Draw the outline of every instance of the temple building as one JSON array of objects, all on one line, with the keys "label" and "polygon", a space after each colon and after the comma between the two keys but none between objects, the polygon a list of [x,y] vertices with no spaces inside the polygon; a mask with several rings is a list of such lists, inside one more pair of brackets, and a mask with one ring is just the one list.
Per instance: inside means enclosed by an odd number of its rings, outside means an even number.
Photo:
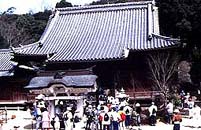
[{"label": "temple building", "polygon": [[84,94],[101,90],[110,90],[110,94],[115,95],[115,90],[124,89],[126,94],[134,98],[150,98],[153,91],[152,87],[153,83],[149,77],[149,68],[147,64],[147,55],[154,52],[176,51],[179,45],[180,41],[169,37],[161,36],[159,26],[158,9],[153,1],[143,1],[139,2],[134,2],[102,5],[59,8],[55,9],[54,13],[50,17],[46,29],[38,42],[16,48],[12,48],[9,53],[12,54],[12,67],[14,66],[13,72],[9,74],[6,71],[1,73],[1,75],[19,74],[29,74],[26,84],[23,89],[33,94],[37,94],[41,93],[55,97],[62,96],[78,96]]}]

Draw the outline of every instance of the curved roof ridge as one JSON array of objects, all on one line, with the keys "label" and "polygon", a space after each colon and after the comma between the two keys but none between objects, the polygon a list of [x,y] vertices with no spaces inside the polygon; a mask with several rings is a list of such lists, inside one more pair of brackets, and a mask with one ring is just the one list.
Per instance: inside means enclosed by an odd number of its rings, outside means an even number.
[{"label": "curved roof ridge", "polygon": [[49,27],[51,23],[53,18],[55,17],[56,13],[57,12],[53,12],[50,16],[44,31],[39,40],[30,44],[24,45],[22,45],[19,47],[12,48],[15,50],[20,52],[21,49],[25,49],[33,46],[36,45],[40,46],[42,43],[41,42],[43,38],[44,40],[44,35],[46,35],[47,31],[51,29]]},{"label": "curved roof ridge", "polygon": [[24,49],[31,47],[40,43],[40,41],[36,41],[38,42],[30,43],[32,44],[23,45],[19,47],[14,48],[14,50],[15,50],[19,51],[17,50],[21,51],[19,50]]},{"label": "curved roof ridge", "polygon": [[181,40],[177,38],[173,38],[161,35],[157,34],[153,34],[155,33],[151,34],[156,37],[162,38],[166,40],[176,41],[180,41]]},{"label": "curved roof ridge", "polygon": [[42,43],[43,45],[43,43],[46,39],[53,27],[59,15],[60,11],[56,11],[54,15],[50,17],[53,17],[51,18],[51,22],[48,23],[48,27],[46,27],[45,32],[44,32],[42,37],[40,39],[40,43]]},{"label": "curved roof ridge", "polygon": [[12,50],[9,49],[0,49],[0,53],[8,53]]},{"label": "curved roof ridge", "polygon": [[97,5],[82,6],[76,7],[72,7],[58,8],[54,9],[57,11],[74,11],[79,10],[83,10],[87,9],[86,10],[90,9],[105,8],[115,7],[130,6],[135,5],[134,8],[137,8],[136,4],[137,5],[146,5],[150,3],[153,3],[153,1],[140,1],[138,2],[131,2],[121,3],[111,4]]},{"label": "curved roof ridge", "polygon": [[40,42],[41,38],[42,40],[49,27],[51,22],[53,21],[51,20],[55,17],[56,11],[55,10],[51,12],[53,13],[50,15],[45,28],[44,31],[41,36],[39,40]]}]

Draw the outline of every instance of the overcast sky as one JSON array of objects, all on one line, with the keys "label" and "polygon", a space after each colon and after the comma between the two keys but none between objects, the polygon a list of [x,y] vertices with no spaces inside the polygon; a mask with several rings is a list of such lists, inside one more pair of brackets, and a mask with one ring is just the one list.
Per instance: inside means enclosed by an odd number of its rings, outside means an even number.
[{"label": "overcast sky", "polygon": [[[55,7],[56,3],[60,1],[61,0],[0,0],[0,12],[6,11],[9,7],[15,7],[16,9],[14,13],[21,14],[28,13],[29,11],[33,11],[35,13],[41,11],[42,11],[46,8],[50,9]],[[74,5],[82,5],[91,3],[93,1],[97,1],[95,0],[65,0],[73,4]]]}]

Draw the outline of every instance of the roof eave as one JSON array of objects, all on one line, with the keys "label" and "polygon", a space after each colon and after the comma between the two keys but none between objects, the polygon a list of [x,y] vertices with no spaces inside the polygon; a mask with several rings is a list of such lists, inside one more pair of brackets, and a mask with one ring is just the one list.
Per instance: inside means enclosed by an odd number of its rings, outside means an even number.
[{"label": "roof eave", "polygon": [[115,58],[101,59],[96,59],[82,60],[76,60],[62,61],[50,61],[50,60],[46,62],[46,64],[50,64],[61,63],[91,63],[104,62],[113,61],[124,60],[127,58],[125,57],[121,57],[119,58]]}]

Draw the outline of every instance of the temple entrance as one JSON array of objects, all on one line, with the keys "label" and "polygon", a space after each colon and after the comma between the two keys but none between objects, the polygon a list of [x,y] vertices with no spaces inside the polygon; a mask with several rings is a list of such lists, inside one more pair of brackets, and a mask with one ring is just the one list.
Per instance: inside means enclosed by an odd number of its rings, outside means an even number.
[{"label": "temple entrance", "polygon": [[66,74],[60,75],[56,74],[51,76],[47,75],[43,75],[35,77],[33,77],[29,83],[29,85],[25,87],[25,88],[29,89],[30,93],[34,95],[41,95],[41,97],[39,96],[35,97],[34,102],[34,108],[41,110],[41,108],[46,108],[49,113],[51,120],[56,117],[59,117],[59,121],[63,118],[63,114],[68,110],[72,111],[73,115],[82,118],[84,113],[84,111],[85,101],[88,96],[89,93],[95,93],[97,89],[97,86],[96,81],[97,77],[98,76],[89,74],[90,75],[64,75]]},{"label": "temple entrance", "polygon": [[50,117],[52,118],[56,116],[54,115],[62,115],[67,109],[68,108],[74,109],[75,112],[77,116],[81,117],[83,116],[84,106],[84,100],[86,99],[86,95],[94,89],[84,88],[67,87],[63,84],[59,83],[55,84],[51,84],[49,88],[40,89],[42,90],[36,92],[44,95],[46,96],[42,99],[48,104],[48,109],[50,113]]}]

